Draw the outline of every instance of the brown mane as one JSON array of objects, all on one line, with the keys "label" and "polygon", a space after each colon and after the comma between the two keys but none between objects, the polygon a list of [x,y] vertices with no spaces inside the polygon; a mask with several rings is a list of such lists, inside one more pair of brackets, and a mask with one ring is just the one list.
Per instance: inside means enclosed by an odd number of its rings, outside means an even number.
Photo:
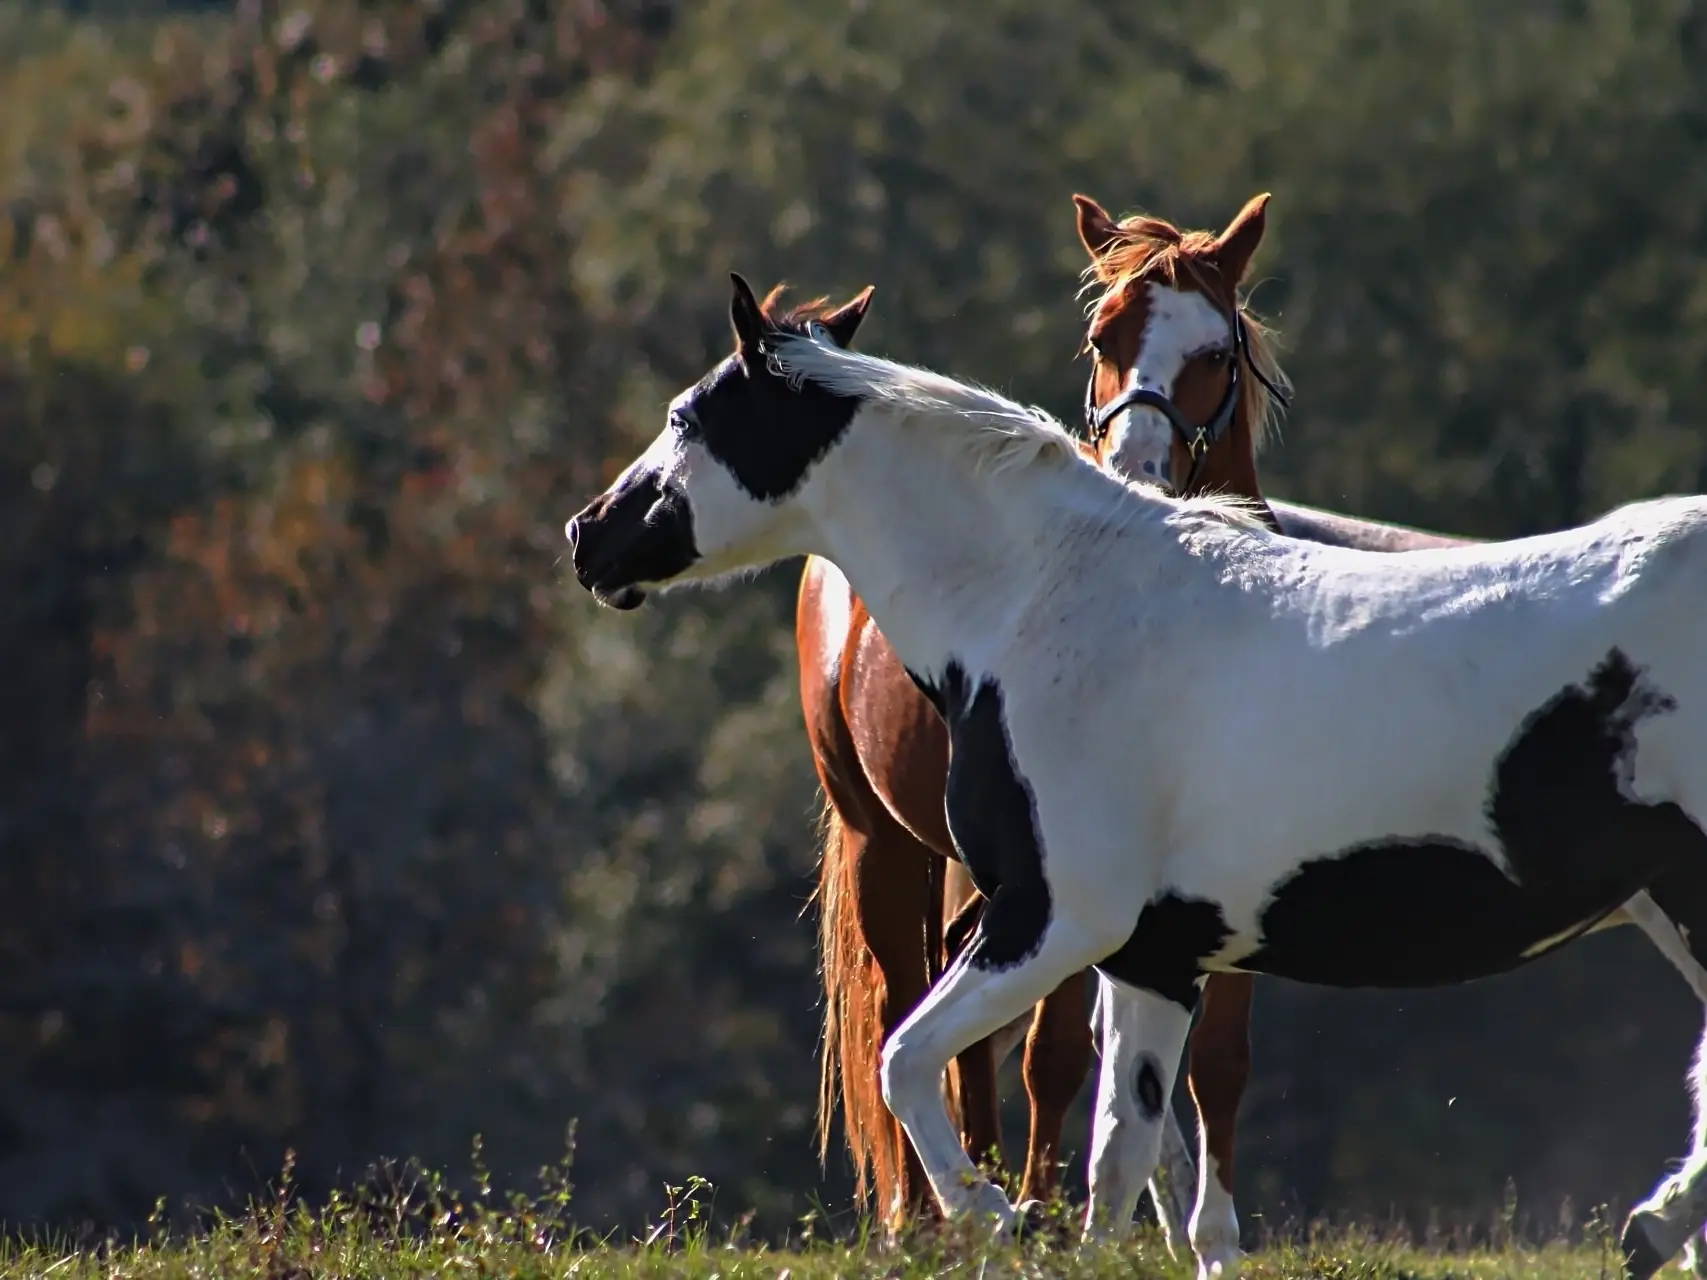
[{"label": "brown mane", "polygon": [[[1100,295],[1087,307],[1087,318],[1119,313],[1136,284],[1158,282],[1178,290],[1183,274],[1201,292],[1223,304],[1235,300],[1244,323],[1247,349],[1252,364],[1277,387],[1289,391],[1290,383],[1273,356],[1274,335],[1238,296],[1236,286],[1225,283],[1214,257],[1217,234],[1203,230],[1184,231],[1164,219],[1140,214],[1125,218],[1115,227],[1115,240],[1082,271],[1086,290],[1101,285]],[[1273,429],[1277,405],[1259,378],[1242,377],[1239,411],[1251,430],[1253,446],[1260,449]]]},{"label": "brown mane", "polygon": [[806,326],[812,321],[822,321],[837,309],[826,294],[798,304],[779,312],[782,296],[789,287],[785,282],[774,286],[760,304],[761,314],[768,325],[778,332],[806,337]]}]

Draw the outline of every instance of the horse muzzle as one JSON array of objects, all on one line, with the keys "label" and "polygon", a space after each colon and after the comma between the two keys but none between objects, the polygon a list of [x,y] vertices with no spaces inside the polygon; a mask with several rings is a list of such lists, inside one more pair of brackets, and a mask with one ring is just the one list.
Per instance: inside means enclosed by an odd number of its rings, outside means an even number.
[{"label": "horse muzzle", "polygon": [[577,580],[603,606],[625,611],[639,607],[648,596],[644,584],[667,582],[689,568],[699,557],[693,541],[692,520],[685,497],[657,481],[644,480],[604,494],[575,515],[564,527]]}]

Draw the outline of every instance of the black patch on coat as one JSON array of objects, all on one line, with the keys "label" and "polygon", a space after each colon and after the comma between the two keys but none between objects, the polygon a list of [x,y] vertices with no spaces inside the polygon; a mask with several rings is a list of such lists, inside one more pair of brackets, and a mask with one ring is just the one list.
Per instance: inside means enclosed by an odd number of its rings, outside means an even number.
[{"label": "black patch on coat", "polygon": [[1051,917],[1051,896],[1043,874],[1041,846],[1033,794],[1018,771],[1007,732],[1000,687],[987,677],[974,688],[962,665],[951,660],[944,674],[939,697],[950,734],[950,755],[945,802],[949,830],[962,861],[987,903],[970,946],[969,963],[982,970],[1005,969],[1035,954]]},{"label": "black patch on coat", "polygon": [[1201,963],[1219,952],[1232,933],[1219,906],[1208,900],[1184,897],[1169,890],[1146,903],[1126,944],[1094,967],[1111,977],[1169,999],[1189,1011],[1195,1008],[1199,994],[1198,981],[1205,972]]},{"label": "black patch on coat", "polygon": [[945,706],[942,693],[934,683],[911,669],[903,667],[910,679],[936,711],[938,715],[946,720]]},{"label": "black patch on coat", "polygon": [[639,583],[665,583],[688,569],[699,559],[690,504],[685,494],[655,474],[641,475],[597,498],[573,518],[570,527],[573,566],[580,584],[597,593],[609,594]]},{"label": "black patch on coat", "polygon": [[1136,1075],[1135,1092],[1140,1111],[1144,1119],[1153,1122],[1161,1117],[1164,1104],[1164,1092],[1157,1060],[1153,1054],[1146,1052],[1142,1056]]},{"label": "black patch on coat", "polygon": [[1688,864],[1671,869],[1648,886],[1648,893],[1663,914],[1684,932],[1689,951],[1698,962],[1707,965],[1707,861],[1691,860]]},{"label": "black patch on coat", "polygon": [[1444,837],[1375,841],[1306,863],[1279,885],[1260,922],[1263,945],[1238,967],[1312,983],[1342,986],[1419,987],[1461,982],[1518,967],[1526,950],[1550,939],[1575,936],[1674,869],[1707,869],[1707,836],[1676,803],[1638,803],[1620,790],[1633,765],[1635,726],[1644,718],[1676,709],[1674,699],[1648,685],[1639,669],[1615,647],[1581,685],[1568,685],[1526,718],[1495,765],[1486,810],[1511,876],[1475,846]]},{"label": "black patch on coat", "polygon": [[807,380],[794,386],[770,368],[768,355],[777,336],[803,334],[803,327],[790,322],[768,334],[762,350],[749,356],[731,355],[707,374],[684,402],[677,425],[686,440],[698,439],[747,494],[760,501],[779,502],[801,487],[811,468],[838,442],[862,405],[862,398],[839,395]]}]

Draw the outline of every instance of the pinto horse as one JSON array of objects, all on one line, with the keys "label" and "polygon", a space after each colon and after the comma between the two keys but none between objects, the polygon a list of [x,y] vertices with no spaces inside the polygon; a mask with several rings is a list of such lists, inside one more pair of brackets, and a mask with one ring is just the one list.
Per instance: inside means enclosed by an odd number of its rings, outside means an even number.
[{"label": "pinto horse", "polygon": [[[844,1133],[861,1197],[869,1180],[891,1226],[927,1206],[922,1172],[881,1098],[878,1064],[880,1046],[913,1008],[975,920],[978,900],[948,838],[942,800],[948,765],[948,731],[834,564],[812,557],[803,571],[796,616],[803,712],[826,801],[826,831],[818,890],[825,1005],[819,1116],[821,1151],[826,1152],[839,1081]],[[1137,217],[1118,224],[1093,198],[1074,196],[1090,284],[1098,285],[1086,346],[1094,361],[1086,392],[1087,447],[1093,459],[1123,475],[1171,482],[1184,493],[1221,492],[1245,497],[1272,525],[1291,536],[1381,551],[1452,545],[1458,540],[1263,499],[1255,458],[1284,377],[1272,359],[1266,331],[1236,296],[1265,231],[1268,196],[1253,197],[1221,233],[1182,230],[1159,218]],[[1083,973],[1072,976],[1022,1021],[960,1055],[956,1090],[963,1143],[977,1157],[1000,1147],[994,1068],[1025,1035],[1024,1080],[1032,1113],[1020,1198],[1047,1199],[1057,1185],[1057,1156],[1065,1115],[1089,1072],[1093,1048]],[[1230,973],[1210,978],[1190,1044],[1189,1086],[1199,1114],[1202,1177],[1190,1229],[1194,1248],[1209,1268],[1231,1266],[1239,1241],[1232,1199],[1235,1122],[1249,1073],[1252,977]],[[1191,1161],[1175,1139],[1162,1188],[1151,1187],[1169,1241],[1186,1221],[1179,1197],[1192,1178]],[[1238,313],[1241,339],[1232,361],[1212,342],[1217,318]]]},{"label": "pinto horse", "polygon": [[[1095,457],[1120,474],[1148,477],[1187,476],[1186,492],[1205,490],[1244,497],[1285,536],[1358,550],[1389,552],[1472,545],[1476,542],[1263,498],[1254,459],[1262,435],[1239,426],[1218,437],[1214,429],[1220,418],[1195,419],[1176,402],[1147,424],[1120,410],[1149,374],[1149,387],[1191,404],[1192,390],[1168,392],[1168,372],[1191,369],[1174,354],[1191,348],[1194,329],[1214,329],[1208,311],[1177,294],[1194,292],[1225,316],[1234,314],[1236,283],[1213,255],[1241,226],[1261,228],[1267,196],[1252,200],[1220,237],[1180,230],[1158,219],[1140,217],[1117,223],[1093,200],[1077,195],[1080,237],[1093,261],[1088,273],[1104,289],[1092,308],[1090,347],[1096,359],[1086,397],[1086,424]],[[1254,983],[1250,974],[1218,972],[1207,978],[1197,1024],[1191,1032],[1188,1081],[1198,1114],[1201,1158],[1198,1198],[1187,1229],[1203,1278],[1219,1272],[1230,1280],[1238,1258],[1239,1228],[1233,1197],[1236,1122],[1252,1063],[1249,1029]],[[1667,929],[1647,896],[1639,895],[1590,930],[1640,923],[1667,948]],[[1082,1080],[1062,1070],[1039,1069],[1035,1074],[1061,1090],[1045,1104],[1065,1109]],[[1069,1063],[1084,1061],[1075,1043],[1058,1047],[1035,1033],[1026,1048],[1039,1060],[1055,1055]],[[1668,955],[1704,1001],[1707,997],[1690,957],[1673,949]],[[1207,422],[1208,450],[1195,457],[1187,445],[1198,438],[1197,421]],[[1171,255],[1196,264],[1165,278],[1158,268]],[[1701,1240],[1692,1237],[1686,1248],[1686,1264],[1701,1272]],[[1075,1028],[1050,1027],[1048,1031],[1064,1040]],[[1158,1208],[1178,1209],[1172,1197],[1157,1199]],[[1195,404],[1208,404],[1200,387]],[[1262,334],[1246,314],[1244,325]],[[1170,1171],[1170,1184],[1185,1182]]]},{"label": "pinto horse", "polygon": [[[1517,540],[1384,556],[1278,536],[1234,498],[1179,498],[1094,465],[1055,420],[979,387],[843,349],[822,326],[766,313],[738,275],[730,308],[736,351],[675,398],[657,440],[565,526],[577,579],[608,607],[637,608],[651,589],[729,578],[804,553],[838,564],[950,729],[946,822],[985,903],[971,940],[882,1049],[882,1087],[944,1211],[1010,1228],[1021,1214],[966,1156],[940,1089],[950,1059],[1030,1010],[1074,973],[1095,966],[1102,1041],[1086,1235],[1123,1229],[1159,1155],[1163,1113],[1203,982],[1213,972],[1265,973],[1319,984],[1403,989],[1461,982],[1515,968],[1581,936],[1635,900],[1637,925],[1707,990],[1707,607],[1707,497],[1633,503],[1580,528]],[[1707,1219],[1706,1057],[1696,1058],[1697,1129],[1692,1153],[1626,1221],[1622,1251],[1630,1280],[1649,1278]],[[1247,673],[1264,694],[1227,703],[1193,678],[1207,659]],[[1221,340],[1229,362],[1238,344],[1236,318]],[[1240,780],[1241,804],[1225,804],[1227,778]]]}]

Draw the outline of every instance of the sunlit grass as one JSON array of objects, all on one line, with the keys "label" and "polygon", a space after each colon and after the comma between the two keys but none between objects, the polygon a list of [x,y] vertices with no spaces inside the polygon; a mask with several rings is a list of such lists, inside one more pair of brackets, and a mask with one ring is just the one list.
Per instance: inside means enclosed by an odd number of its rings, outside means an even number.
[{"label": "sunlit grass", "polygon": [[[311,1209],[293,1196],[289,1163],[267,1199],[256,1200],[242,1216],[215,1215],[199,1230],[172,1232],[156,1220],[145,1239],[77,1250],[53,1241],[0,1243],[0,1278],[175,1277],[293,1280],[327,1277],[678,1277],[695,1280],[772,1276],[801,1280],[951,1277],[1154,1277],[1158,1280],[1191,1280],[1196,1271],[1187,1261],[1171,1258],[1158,1231],[1143,1227],[1121,1245],[1079,1249],[1040,1236],[995,1244],[967,1226],[930,1228],[891,1245],[867,1230],[839,1240],[820,1237],[810,1217],[780,1245],[750,1241],[741,1226],[713,1226],[706,1211],[709,1187],[698,1180],[669,1189],[664,1208],[651,1228],[636,1238],[598,1238],[572,1225],[573,1190],[566,1165],[542,1171],[540,1192],[499,1197],[478,1167],[472,1194],[459,1194],[439,1176],[410,1168]],[[1490,1248],[1425,1249],[1375,1231],[1319,1233],[1251,1253],[1242,1274],[1253,1280],[1322,1276],[1328,1280],[1589,1280],[1615,1280],[1621,1270],[1611,1231],[1597,1218],[1576,1243]],[[1053,1225],[1071,1236],[1071,1212],[1062,1206]]]}]

